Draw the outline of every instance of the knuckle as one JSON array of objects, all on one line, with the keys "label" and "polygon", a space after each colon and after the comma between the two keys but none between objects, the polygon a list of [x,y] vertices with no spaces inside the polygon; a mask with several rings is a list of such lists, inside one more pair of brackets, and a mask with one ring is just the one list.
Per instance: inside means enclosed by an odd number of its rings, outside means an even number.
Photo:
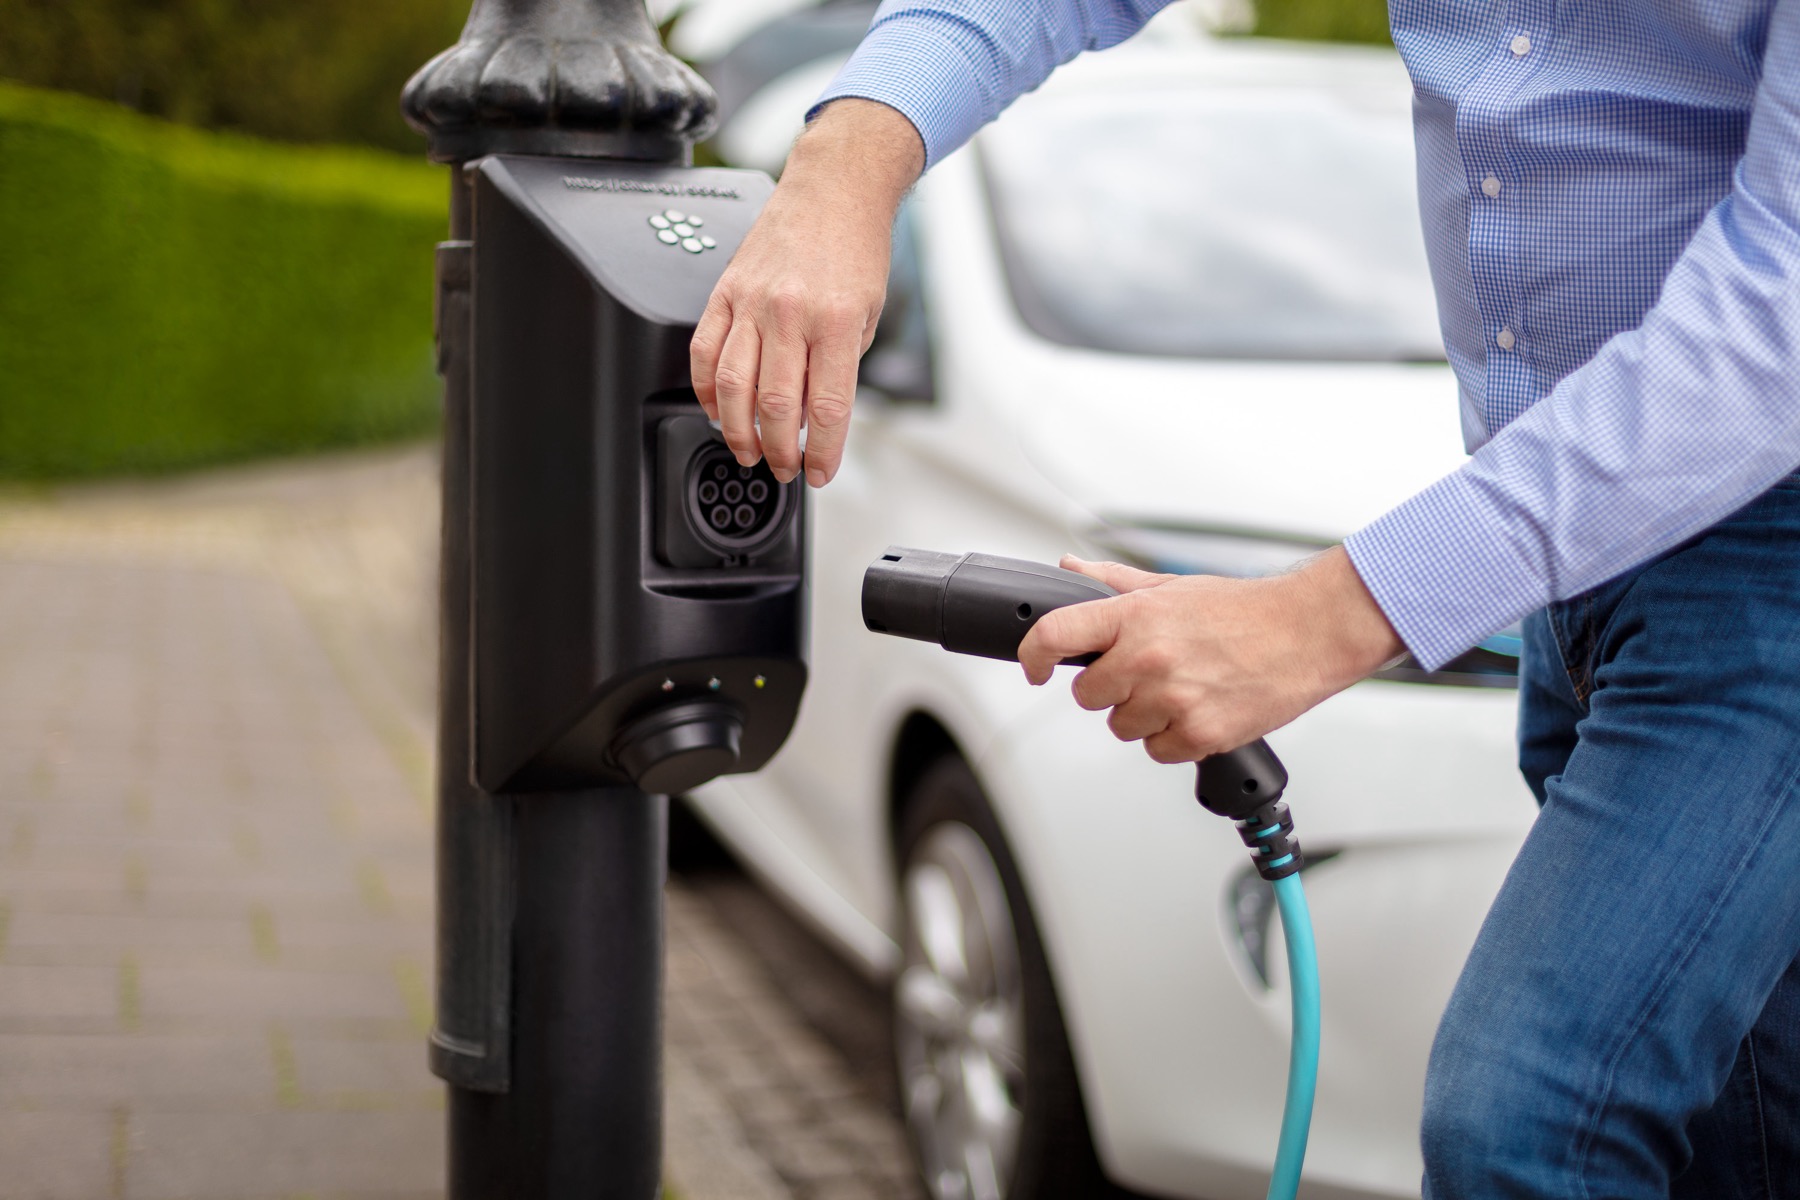
[{"label": "knuckle", "polygon": [[773,324],[779,329],[790,329],[803,321],[807,308],[807,295],[803,288],[792,285],[779,286],[769,294],[766,301],[766,311]]},{"label": "knuckle", "polygon": [[816,423],[829,427],[841,425],[848,421],[852,410],[852,402],[848,397],[835,393],[813,394],[810,403],[809,414]]},{"label": "knuckle", "polygon": [[1158,640],[1139,649],[1138,657],[1142,668],[1151,673],[1159,675],[1165,674],[1173,667],[1176,657],[1172,649]]},{"label": "knuckle", "polygon": [[818,327],[823,334],[835,338],[849,339],[859,336],[869,321],[869,306],[844,298],[833,298],[822,305],[817,317]]},{"label": "knuckle", "polygon": [[759,394],[757,404],[758,412],[764,420],[778,423],[792,420],[799,414],[800,406],[797,398],[785,392],[764,390]]},{"label": "knuckle", "polygon": [[1177,729],[1183,748],[1195,757],[1218,743],[1218,732],[1215,722],[1203,716],[1190,716],[1182,721]]},{"label": "knuckle", "polygon": [[729,317],[733,309],[733,300],[737,287],[737,279],[735,271],[728,269],[719,281],[710,295],[702,313],[701,320],[702,326],[721,323],[729,324]]},{"label": "knuckle", "polygon": [[747,395],[753,386],[748,374],[741,366],[721,364],[715,373],[715,385],[722,394],[732,397]]}]

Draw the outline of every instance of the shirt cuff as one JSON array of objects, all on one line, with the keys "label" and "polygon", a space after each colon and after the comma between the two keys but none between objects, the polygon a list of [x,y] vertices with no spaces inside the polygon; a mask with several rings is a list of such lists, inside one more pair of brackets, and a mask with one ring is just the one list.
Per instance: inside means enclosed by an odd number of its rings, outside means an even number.
[{"label": "shirt cuff", "polygon": [[1348,538],[1344,546],[1361,578],[1415,659],[1427,670],[1436,670],[1489,636],[1551,601],[1550,586],[1514,543],[1499,510],[1464,470],[1442,479]]},{"label": "shirt cuff", "polygon": [[881,102],[901,112],[914,125],[924,145],[927,169],[969,140],[991,116],[992,97],[982,84],[983,57],[980,38],[956,25],[906,15],[877,23],[806,116],[809,123],[825,104],[840,98],[859,98]]}]

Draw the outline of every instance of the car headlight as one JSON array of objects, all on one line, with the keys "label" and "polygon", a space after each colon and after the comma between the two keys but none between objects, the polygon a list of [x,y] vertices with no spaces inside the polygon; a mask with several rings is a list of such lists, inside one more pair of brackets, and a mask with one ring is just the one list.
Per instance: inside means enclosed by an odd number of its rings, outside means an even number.
[{"label": "car headlight", "polygon": [[[1261,577],[1285,572],[1335,543],[1268,536],[1237,531],[1154,524],[1122,524],[1101,526],[1088,534],[1096,546],[1114,558],[1146,570],[1177,574],[1206,574],[1242,578]],[[1516,688],[1521,640],[1517,625],[1489,638],[1436,671],[1426,671],[1410,656],[1375,674],[1376,679],[1445,686]]]}]

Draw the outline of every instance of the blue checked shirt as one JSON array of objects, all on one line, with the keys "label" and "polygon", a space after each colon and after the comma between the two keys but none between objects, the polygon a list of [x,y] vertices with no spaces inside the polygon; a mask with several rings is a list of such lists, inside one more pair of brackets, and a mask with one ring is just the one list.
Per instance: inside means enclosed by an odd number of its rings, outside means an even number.
[{"label": "blue checked shirt", "polygon": [[[1538,607],[1592,588],[1719,522],[1800,464],[1800,0],[1599,0],[1579,6],[1547,0],[1391,0],[1393,36],[1414,80],[1419,196],[1448,357],[1457,377],[1470,462],[1346,540],[1354,565],[1413,655],[1433,668]],[[1164,4],[1152,0],[884,0],[867,39],[820,101],[851,95],[888,103],[914,122],[934,163],[1075,54],[1123,41]]]}]

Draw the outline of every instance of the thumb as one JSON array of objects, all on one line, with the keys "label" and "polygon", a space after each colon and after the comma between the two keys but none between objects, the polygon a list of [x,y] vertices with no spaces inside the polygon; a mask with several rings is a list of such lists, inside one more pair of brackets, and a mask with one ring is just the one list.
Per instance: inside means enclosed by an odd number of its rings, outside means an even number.
[{"label": "thumb", "polygon": [[1059,565],[1064,569],[1074,571],[1104,583],[1122,593],[1134,591],[1162,584],[1174,578],[1172,574],[1147,572],[1124,564],[1109,561],[1090,562],[1071,555],[1063,555]]}]

